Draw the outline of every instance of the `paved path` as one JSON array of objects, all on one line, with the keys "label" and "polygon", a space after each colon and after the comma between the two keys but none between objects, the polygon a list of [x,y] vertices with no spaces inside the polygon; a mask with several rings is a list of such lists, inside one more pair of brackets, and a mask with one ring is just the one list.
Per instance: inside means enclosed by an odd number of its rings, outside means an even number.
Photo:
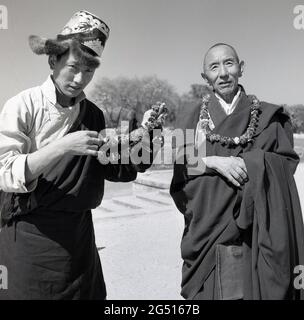
[{"label": "paved path", "polygon": [[99,247],[106,247],[100,251],[101,259],[108,292],[108,299],[137,300],[148,299],[181,299],[179,294],[180,288],[181,267],[180,250],[179,246],[182,230],[177,220],[176,212],[172,211],[164,213],[158,213],[146,215],[104,220],[95,226],[96,234],[96,242]]}]

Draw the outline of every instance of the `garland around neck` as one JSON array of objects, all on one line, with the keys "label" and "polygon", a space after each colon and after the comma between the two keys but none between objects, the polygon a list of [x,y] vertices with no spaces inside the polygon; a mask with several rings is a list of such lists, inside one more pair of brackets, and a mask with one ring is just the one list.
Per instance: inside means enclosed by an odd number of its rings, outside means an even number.
[{"label": "garland around neck", "polygon": [[211,119],[210,116],[208,106],[211,96],[210,94],[206,94],[202,99],[202,104],[200,112],[200,125],[202,129],[206,135],[206,139],[211,143],[218,142],[223,145],[232,146],[237,146],[239,145],[244,146],[248,143],[253,141],[253,137],[255,133],[256,129],[258,125],[260,112],[260,102],[255,96],[251,96],[252,100],[250,115],[250,121],[246,131],[244,134],[238,137],[233,137],[223,136],[219,134],[212,133],[212,131],[209,124]]}]

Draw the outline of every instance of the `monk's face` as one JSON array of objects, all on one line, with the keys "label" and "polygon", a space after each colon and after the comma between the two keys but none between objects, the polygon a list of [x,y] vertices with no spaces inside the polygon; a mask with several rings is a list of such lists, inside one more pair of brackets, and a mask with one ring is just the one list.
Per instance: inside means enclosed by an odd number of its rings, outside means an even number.
[{"label": "monk's face", "polygon": [[235,94],[237,93],[238,89],[238,85],[239,77],[241,77],[243,70],[243,61],[239,62],[238,56],[234,50],[228,46],[224,45],[220,45],[213,48],[206,54],[204,62],[204,72],[202,75],[205,80],[212,86],[214,91],[220,96],[228,103],[231,103]]},{"label": "monk's face", "polygon": [[96,68],[91,68],[87,66],[82,65],[78,57],[70,50],[58,59],[55,56],[54,59],[52,68],[53,70],[53,78],[55,82],[57,87],[61,92],[65,96],[69,98],[73,98],[78,96],[84,89],[89,83],[92,79]]}]

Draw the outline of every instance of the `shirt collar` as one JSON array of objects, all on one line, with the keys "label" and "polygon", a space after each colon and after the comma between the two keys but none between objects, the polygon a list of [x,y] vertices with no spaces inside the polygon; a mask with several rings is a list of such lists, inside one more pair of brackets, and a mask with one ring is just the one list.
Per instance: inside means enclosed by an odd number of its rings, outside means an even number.
[{"label": "shirt collar", "polygon": [[[58,104],[57,103],[56,92],[56,88],[53,81],[51,77],[51,75],[49,75],[47,79],[41,86],[41,88],[43,93],[50,102],[54,105]],[[75,105],[79,103],[87,97],[83,91],[75,98]]]},{"label": "shirt collar", "polygon": [[216,93],[215,94],[216,97],[219,101],[222,106],[226,112],[228,114],[232,113],[235,108],[240,97],[241,91],[242,93],[242,89],[239,85],[238,91],[234,97],[231,103],[229,104]]}]

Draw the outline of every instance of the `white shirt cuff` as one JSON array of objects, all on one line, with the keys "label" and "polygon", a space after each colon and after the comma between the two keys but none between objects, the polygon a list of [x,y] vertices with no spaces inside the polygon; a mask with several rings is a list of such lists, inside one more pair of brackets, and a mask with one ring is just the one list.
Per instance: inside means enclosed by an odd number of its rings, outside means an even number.
[{"label": "white shirt cuff", "polygon": [[12,166],[12,175],[17,184],[20,188],[20,193],[26,193],[31,192],[36,188],[37,184],[37,179],[34,180],[28,183],[26,183],[25,178],[25,166],[28,154],[20,154],[13,163]]}]

